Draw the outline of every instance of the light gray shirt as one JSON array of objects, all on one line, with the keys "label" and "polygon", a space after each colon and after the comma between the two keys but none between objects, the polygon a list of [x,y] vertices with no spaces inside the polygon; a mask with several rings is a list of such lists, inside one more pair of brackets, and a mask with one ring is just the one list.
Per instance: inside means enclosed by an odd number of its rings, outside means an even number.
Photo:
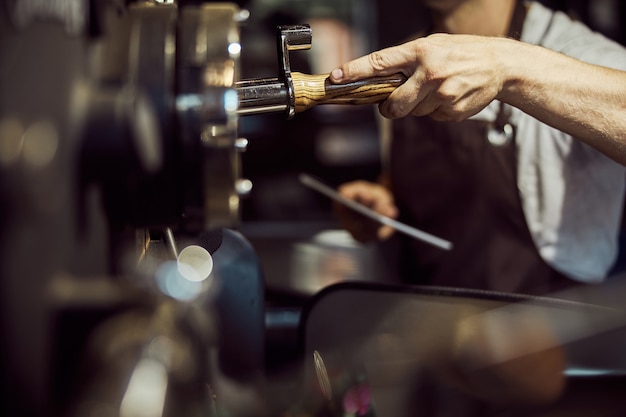
[{"label": "light gray shirt", "polygon": [[[588,283],[601,282],[616,260],[626,178],[626,168],[580,141],[546,125],[516,108],[512,108],[510,121],[516,126],[518,188],[526,221],[535,244],[542,258],[555,269],[575,280]],[[560,12],[553,12],[537,2],[530,2],[521,37],[521,41],[540,45],[590,63],[626,70],[626,49]],[[494,102],[472,118],[480,120],[494,120],[499,104]]]}]

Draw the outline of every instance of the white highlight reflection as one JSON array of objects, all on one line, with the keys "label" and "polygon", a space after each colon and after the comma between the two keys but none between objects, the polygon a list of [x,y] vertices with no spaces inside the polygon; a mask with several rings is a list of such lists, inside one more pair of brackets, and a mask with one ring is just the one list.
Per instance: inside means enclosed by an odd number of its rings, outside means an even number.
[{"label": "white highlight reflection", "polygon": [[178,270],[183,277],[191,281],[202,281],[208,278],[212,271],[213,267],[213,261],[210,253],[203,247],[196,245],[191,245],[186,247],[179,253],[177,261]]},{"label": "white highlight reflection", "polygon": [[234,42],[232,43],[230,43],[228,47],[228,51],[231,56],[238,56],[240,53],[242,48],[240,43]]}]

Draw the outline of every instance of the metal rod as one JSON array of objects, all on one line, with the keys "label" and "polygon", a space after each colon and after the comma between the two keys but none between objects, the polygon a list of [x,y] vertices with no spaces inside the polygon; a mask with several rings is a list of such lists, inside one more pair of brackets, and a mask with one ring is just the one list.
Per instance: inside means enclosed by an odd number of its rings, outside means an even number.
[{"label": "metal rod", "polygon": [[264,78],[266,79],[245,80],[237,82],[236,85],[239,101],[238,115],[256,114],[272,112],[287,112],[289,108],[290,98],[285,84],[277,78]]}]

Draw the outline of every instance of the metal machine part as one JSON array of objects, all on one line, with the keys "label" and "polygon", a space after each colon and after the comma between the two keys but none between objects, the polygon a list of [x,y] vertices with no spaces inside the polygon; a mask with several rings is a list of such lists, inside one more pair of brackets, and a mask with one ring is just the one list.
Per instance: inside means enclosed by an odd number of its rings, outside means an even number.
[{"label": "metal machine part", "polygon": [[243,80],[237,83],[240,104],[239,113],[243,115],[271,112],[286,112],[288,118],[293,118],[295,114],[295,94],[289,56],[289,51],[306,50],[311,49],[312,39],[312,31],[309,25],[298,25],[294,26],[278,26],[277,31],[277,45],[279,77],[256,80]]},{"label": "metal machine part", "polygon": [[[137,226],[174,225],[192,230],[210,227],[227,227],[236,225],[239,219],[239,196],[247,192],[240,174],[237,128],[237,97],[234,85],[239,76],[239,59],[241,47],[238,34],[239,11],[236,5],[226,3],[179,7],[174,4],[157,4],[150,2],[131,3],[121,14],[111,9],[105,12],[104,23],[106,35],[96,40],[93,52],[95,82],[85,87],[84,104],[88,109],[83,125],[83,181],[87,187],[92,183],[103,184],[107,211],[119,222]],[[117,170],[108,169],[113,160]]]},{"label": "metal machine part", "polygon": [[[194,166],[188,163],[201,157],[197,168],[200,172],[200,176],[190,175],[201,180],[200,189],[205,189],[202,201],[194,201],[193,196],[183,199],[189,202],[184,212],[188,219],[202,219],[202,213],[195,213],[195,207],[201,207],[201,211],[210,213],[212,219],[205,227],[230,227],[238,221],[240,195],[249,192],[240,176],[239,155],[240,150],[237,146],[237,94],[234,86],[239,77],[239,59],[241,51],[237,23],[237,11],[230,5],[216,4],[198,8],[184,8],[180,14],[178,40],[178,66],[176,108],[181,127],[180,137],[183,147],[184,171]],[[186,182],[182,188],[193,191]]]},{"label": "metal machine part", "polygon": [[293,25],[291,26],[279,26],[277,33],[277,45],[279,76],[275,78],[268,78],[238,81],[236,85],[239,97],[239,103],[238,114],[243,115],[276,112],[285,112],[288,119],[294,118],[295,114],[309,109],[314,106],[322,104],[354,104],[358,105],[378,103],[386,99],[389,94],[406,80],[405,76],[401,74],[381,77],[338,85],[330,83],[327,74],[311,75],[291,71],[289,52],[310,49],[312,41],[312,32],[309,25]]}]

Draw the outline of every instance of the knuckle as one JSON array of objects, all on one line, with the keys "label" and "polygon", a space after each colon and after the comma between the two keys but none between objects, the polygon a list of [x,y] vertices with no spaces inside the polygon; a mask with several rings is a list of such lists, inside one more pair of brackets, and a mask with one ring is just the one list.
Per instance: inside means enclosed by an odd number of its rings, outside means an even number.
[{"label": "knuckle", "polygon": [[442,103],[449,104],[453,103],[456,96],[456,95],[453,89],[451,89],[448,85],[444,84],[443,84],[435,91],[435,95],[438,101]]},{"label": "knuckle", "polygon": [[379,71],[384,70],[388,65],[388,61],[385,55],[380,51],[376,51],[368,54],[368,61],[370,65],[374,70]]}]

